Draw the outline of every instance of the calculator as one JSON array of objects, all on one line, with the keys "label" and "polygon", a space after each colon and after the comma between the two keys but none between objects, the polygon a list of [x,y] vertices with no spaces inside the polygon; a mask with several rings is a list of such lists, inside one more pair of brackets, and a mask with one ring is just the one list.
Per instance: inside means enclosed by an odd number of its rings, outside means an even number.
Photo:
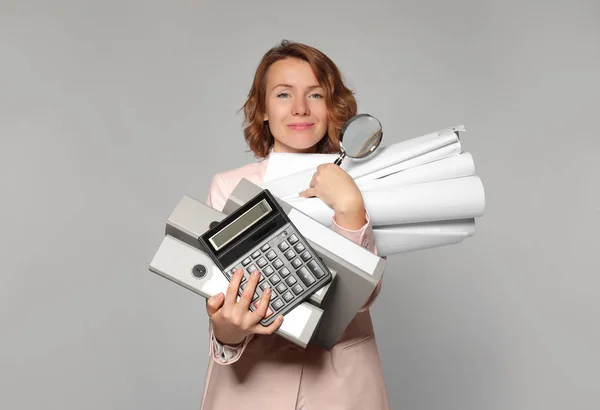
[{"label": "calculator", "polygon": [[271,288],[271,296],[266,316],[261,321],[262,325],[267,326],[272,323],[279,314],[284,315],[332,280],[332,274],[308,242],[300,233],[268,189],[264,190],[219,222],[213,222],[209,230],[197,238],[206,252],[229,280],[238,268],[243,268],[244,275],[238,291],[240,297],[248,282],[249,275],[255,270],[260,271],[260,278],[249,309],[255,311],[265,288]]}]

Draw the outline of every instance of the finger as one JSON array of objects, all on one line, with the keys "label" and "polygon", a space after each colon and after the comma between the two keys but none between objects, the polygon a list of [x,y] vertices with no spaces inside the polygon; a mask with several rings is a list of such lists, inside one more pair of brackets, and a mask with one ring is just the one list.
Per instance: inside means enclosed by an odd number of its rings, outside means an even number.
[{"label": "finger", "polygon": [[238,303],[240,308],[242,312],[247,312],[254,296],[255,291],[259,278],[260,274],[257,270],[253,270],[248,280],[248,283],[245,288]]},{"label": "finger", "polygon": [[252,314],[253,324],[257,323],[264,318],[270,317],[273,312],[269,305],[270,300],[272,292],[270,288],[266,288],[263,293],[260,299],[254,302],[254,307],[256,308]]},{"label": "finger", "polygon": [[237,301],[238,291],[241,281],[243,277],[243,272],[242,268],[238,268],[233,275],[228,286],[224,304],[229,306],[233,306]]},{"label": "finger", "polygon": [[315,196],[316,192],[316,189],[314,188],[309,188],[299,193],[299,196],[309,198]]},{"label": "finger", "polygon": [[260,334],[271,334],[275,332],[281,325],[283,321],[283,315],[279,315],[269,326],[264,326],[260,324],[255,325],[254,329],[252,331],[253,333]]},{"label": "finger", "polygon": [[206,307],[209,318],[213,316],[221,307],[223,305],[224,299],[224,294],[222,293],[218,293],[220,294],[215,295],[208,299],[207,298]]}]

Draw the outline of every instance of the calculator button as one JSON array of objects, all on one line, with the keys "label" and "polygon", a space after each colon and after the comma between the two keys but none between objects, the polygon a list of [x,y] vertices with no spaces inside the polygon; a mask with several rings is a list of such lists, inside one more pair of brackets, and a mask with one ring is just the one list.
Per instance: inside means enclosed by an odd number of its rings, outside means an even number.
[{"label": "calculator button", "polygon": [[291,262],[294,267],[295,268],[297,269],[298,268],[303,265],[302,264],[302,263],[299,258],[294,259],[292,262]]},{"label": "calculator button", "polygon": [[262,257],[259,259],[258,259],[257,263],[260,268],[263,268],[267,263],[266,259]]},{"label": "calculator button", "polygon": [[294,251],[290,249],[286,252],[285,253],[286,258],[289,260],[291,260],[295,255]]},{"label": "calculator button", "polygon": [[289,291],[288,291],[283,295],[283,299],[287,302],[290,302],[293,298],[293,294]]},{"label": "calculator button", "polygon": [[240,286],[240,289],[243,290],[244,290],[247,284],[247,281],[246,283],[242,283]]},{"label": "calculator button", "polygon": [[297,273],[299,277],[305,285],[305,286],[310,287],[315,281],[315,279],[310,272],[306,267],[302,266],[297,272]]},{"label": "calculator button", "polygon": [[266,288],[270,288],[271,287],[270,283],[269,283],[266,281],[265,281],[258,286],[264,291]]},{"label": "calculator button", "polygon": [[297,282],[294,276],[291,276],[284,281],[290,286],[292,286],[297,283]]},{"label": "calculator button", "polygon": [[290,273],[290,271],[286,268],[288,267],[283,267],[279,272],[279,273],[283,278],[287,277]]},{"label": "calculator button", "polygon": [[284,283],[278,283],[280,284],[276,286],[277,291],[280,293],[286,292],[287,288]]},{"label": "calculator button", "polygon": [[259,257],[261,255],[260,251],[256,250],[258,251],[256,251],[250,256],[255,259]]},{"label": "calculator button", "polygon": [[251,259],[249,258],[245,258],[242,262],[242,263],[244,266],[248,265],[251,261]]},{"label": "calculator button", "polygon": [[292,234],[288,239],[290,243],[291,245],[292,243],[292,245],[298,241],[298,239],[295,234]]},{"label": "calculator button", "polygon": [[279,249],[283,252],[287,250],[289,247],[288,243],[285,240],[278,245]]},{"label": "calculator button", "polygon": [[266,255],[269,260],[270,261],[271,261],[278,255],[272,250],[270,250]]},{"label": "calculator button", "polygon": [[258,292],[257,294],[255,291],[252,301],[254,301],[259,298]]},{"label": "calculator button", "polygon": [[250,273],[251,273],[256,270],[257,270],[257,267],[253,264],[251,265],[247,268],[247,272]]},{"label": "calculator button", "polygon": [[311,259],[311,256],[309,252],[307,251],[305,251],[301,256],[304,261],[306,262]]},{"label": "calculator button", "polygon": [[277,269],[281,268],[283,265],[283,263],[279,258],[277,259],[273,262],[273,267],[274,265],[275,269]]},{"label": "calculator button", "polygon": [[274,269],[270,266],[268,266],[264,268],[263,271],[266,276],[269,276],[274,273]]},{"label": "calculator button", "polygon": [[297,253],[300,253],[305,250],[305,248],[302,243],[298,243],[298,244],[294,246],[294,250],[295,249]]},{"label": "calculator button", "polygon": [[270,249],[270,245],[268,244],[266,244],[262,246],[261,249],[264,252]]},{"label": "calculator button", "polygon": [[276,274],[270,278],[271,283],[274,285],[275,285],[281,281],[281,278]]},{"label": "calculator button", "polygon": [[292,290],[296,295],[300,294],[303,290],[303,289],[300,284],[296,284],[292,289]]},{"label": "calculator button", "polygon": [[277,299],[271,303],[271,306],[275,311],[280,309],[282,308],[284,304],[281,299]]},{"label": "calculator button", "polygon": [[313,259],[312,261],[308,262],[307,266],[308,266],[312,273],[318,278],[320,278],[324,276],[326,274],[323,271]]}]

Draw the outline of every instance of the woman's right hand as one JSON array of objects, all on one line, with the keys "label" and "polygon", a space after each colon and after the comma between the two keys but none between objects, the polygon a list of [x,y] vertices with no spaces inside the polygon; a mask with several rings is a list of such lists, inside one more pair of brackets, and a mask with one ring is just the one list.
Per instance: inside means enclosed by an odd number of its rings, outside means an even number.
[{"label": "woman's right hand", "polygon": [[266,288],[260,299],[254,302],[256,309],[250,312],[249,307],[254,295],[260,273],[254,270],[248,279],[248,282],[238,302],[238,290],[244,273],[240,267],[233,275],[225,295],[220,293],[208,299],[206,306],[209,319],[212,323],[214,336],[223,344],[234,345],[241,343],[249,334],[271,334],[277,330],[283,321],[282,314],[270,325],[266,327],[259,323],[268,313],[273,314],[268,305],[271,294],[271,288]]}]

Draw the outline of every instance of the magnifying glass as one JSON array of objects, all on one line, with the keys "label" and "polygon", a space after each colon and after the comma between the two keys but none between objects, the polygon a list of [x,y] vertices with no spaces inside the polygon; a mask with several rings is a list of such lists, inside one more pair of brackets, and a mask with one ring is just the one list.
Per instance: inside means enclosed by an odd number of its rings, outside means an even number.
[{"label": "magnifying glass", "polygon": [[341,131],[340,140],[340,155],[334,162],[338,167],[346,156],[357,159],[361,159],[368,156],[380,145],[383,135],[382,127],[380,121],[369,114],[358,114],[347,121]]}]

